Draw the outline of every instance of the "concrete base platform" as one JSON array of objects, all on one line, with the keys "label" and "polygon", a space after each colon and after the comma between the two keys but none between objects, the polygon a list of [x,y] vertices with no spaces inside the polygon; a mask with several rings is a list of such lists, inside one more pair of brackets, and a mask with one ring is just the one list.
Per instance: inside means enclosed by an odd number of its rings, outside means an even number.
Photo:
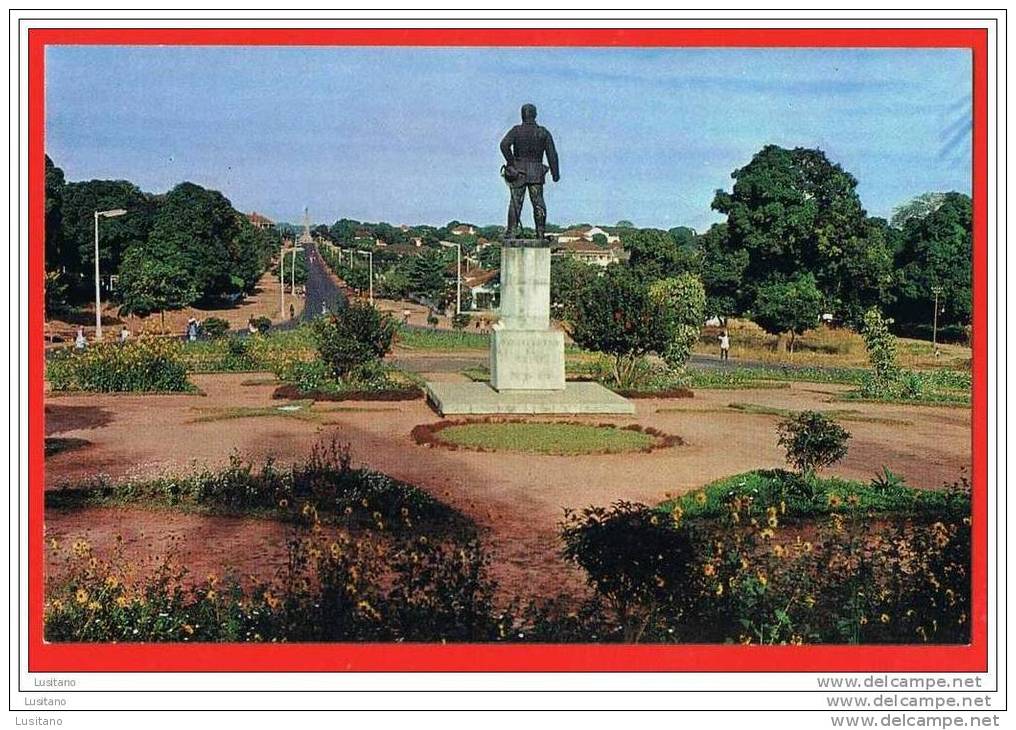
[{"label": "concrete base platform", "polygon": [[540,390],[511,390],[498,392],[484,382],[455,383],[427,382],[426,387],[429,400],[442,415],[549,414],[604,414],[631,415],[635,413],[634,404],[597,383],[585,382],[568,382],[563,390],[554,391]]}]

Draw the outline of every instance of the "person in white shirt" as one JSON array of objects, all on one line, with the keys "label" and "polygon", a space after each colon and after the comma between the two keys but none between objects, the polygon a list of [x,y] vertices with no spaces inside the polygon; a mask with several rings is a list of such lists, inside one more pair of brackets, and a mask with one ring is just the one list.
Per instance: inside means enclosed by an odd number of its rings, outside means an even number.
[{"label": "person in white shirt", "polygon": [[75,349],[80,350],[84,350],[87,345],[87,341],[85,337],[83,328],[79,326],[75,340]]},{"label": "person in white shirt", "polygon": [[121,344],[125,344],[127,341],[130,335],[128,328],[124,325],[121,329],[119,339]]},{"label": "person in white shirt", "polygon": [[720,353],[720,359],[725,360],[729,359],[730,339],[729,334],[725,329],[719,337]]}]

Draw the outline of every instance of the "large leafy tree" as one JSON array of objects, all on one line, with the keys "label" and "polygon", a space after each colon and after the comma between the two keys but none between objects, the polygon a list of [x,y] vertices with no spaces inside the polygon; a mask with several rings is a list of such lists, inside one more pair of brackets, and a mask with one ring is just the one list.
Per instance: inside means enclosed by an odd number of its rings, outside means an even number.
[{"label": "large leafy tree", "polygon": [[922,219],[939,208],[946,198],[946,193],[940,192],[928,192],[917,196],[894,208],[890,223],[894,229],[902,229],[909,221]]},{"label": "large leafy tree", "polygon": [[202,299],[213,299],[245,290],[246,283],[241,273],[243,266],[237,259],[240,254],[234,243],[240,231],[240,222],[228,199],[220,193],[186,181],[173,188],[161,202],[155,217],[150,238],[151,249],[178,252],[196,290]]},{"label": "large leafy tree", "polygon": [[704,319],[706,297],[703,285],[699,277],[687,271],[675,277],[660,280],[650,285],[650,295],[664,305],[664,311],[669,320],[670,342],[661,354],[669,366],[676,368],[684,367],[691,354],[693,347],[699,337]]},{"label": "large leafy tree", "polygon": [[428,250],[411,259],[406,272],[410,282],[411,290],[421,295],[439,307],[447,289],[446,278],[446,260],[438,250]]},{"label": "large leafy tree", "polygon": [[121,314],[144,316],[154,312],[161,312],[164,330],[164,310],[179,308],[193,303],[197,298],[198,294],[181,253],[170,245],[157,246],[137,244],[128,249],[125,254],[119,282],[119,290],[122,303],[120,309]]},{"label": "large leafy tree", "polygon": [[661,299],[652,296],[648,286],[627,267],[613,264],[591,283],[575,310],[571,336],[580,347],[604,353],[612,357],[613,379],[619,387],[630,387],[638,362],[647,354],[663,354],[672,342],[672,320],[668,315],[667,306]]},{"label": "large leafy tree", "polygon": [[727,241],[730,251],[745,250],[748,256],[743,285],[748,302],[754,301],[758,289],[775,278],[794,279],[806,273],[812,273],[819,291],[826,297],[828,306],[847,317],[879,301],[880,286],[857,287],[854,282],[859,270],[867,280],[882,283],[891,271],[891,243],[871,228],[856,191],[857,180],[817,149],[796,148],[792,150],[769,144],[753,157],[749,164],[731,174],[735,181],[732,192],[717,191],[713,204],[714,209],[727,215]]},{"label": "large leafy tree", "polygon": [[580,261],[569,256],[553,256],[551,260],[550,295],[553,317],[570,321],[574,316],[576,307],[587,294],[588,287],[596,278],[601,270],[599,267]]},{"label": "large leafy tree", "polygon": [[745,298],[743,289],[744,273],[747,266],[749,255],[746,249],[734,249],[729,245],[726,222],[714,225],[697,239],[701,260],[701,279],[706,292],[705,315],[723,318],[742,313]]},{"label": "large leafy tree", "polygon": [[792,280],[773,280],[759,287],[752,311],[752,319],[767,332],[778,335],[789,334],[789,350],[793,353],[796,337],[807,330],[815,327],[821,313],[823,296],[816,286],[815,277],[810,274],[803,274]]},{"label": "large leafy tree", "polygon": [[694,271],[697,266],[697,253],[682,245],[666,231],[655,229],[633,229],[622,229],[620,233],[625,249],[630,253],[629,265],[636,276],[646,281],[653,281],[673,276],[689,271]]},{"label": "large leafy tree", "polygon": [[105,276],[118,271],[125,251],[131,246],[148,238],[152,227],[155,200],[131,182],[123,180],[92,180],[79,182],[69,182],[63,187],[61,208],[62,264],[70,272],[75,272],[90,280],[94,263],[95,212],[113,209],[125,209],[127,214],[116,218],[103,218],[100,222],[100,237],[99,258],[101,274]]},{"label": "large leafy tree", "polygon": [[896,320],[905,323],[929,323],[932,317],[935,288],[941,288],[939,324],[967,325],[970,321],[972,302],[972,204],[968,196],[954,191],[946,194],[938,207],[923,217],[914,216],[907,220],[900,235],[902,240],[895,261],[899,274],[898,300],[893,310]]},{"label": "large leafy tree", "polygon": [[59,271],[69,263],[64,259],[65,253],[63,249],[62,220],[63,191],[65,186],[65,180],[63,170],[56,166],[47,154],[45,160],[45,246],[46,268],[50,271]]}]

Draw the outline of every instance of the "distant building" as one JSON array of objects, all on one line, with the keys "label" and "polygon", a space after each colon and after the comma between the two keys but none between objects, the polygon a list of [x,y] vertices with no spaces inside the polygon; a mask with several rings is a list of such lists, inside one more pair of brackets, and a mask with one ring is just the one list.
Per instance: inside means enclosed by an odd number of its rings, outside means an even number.
[{"label": "distant building", "polygon": [[248,221],[255,227],[259,229],[270,229],[274,228],[275,224],[274,222],[265,216],[255,211],[248,214],[247,217]]},{"label": "distant building", "polygon": [[476,232],[476,228],[470,225],[465,224],[461,224],[450,229],[450,233],[454,235],[474,235]]},{"label": "distant building", "polygon": [[470,292],[471,310],[487,310],[494,309],[499,306],[500,284],[500,274],[499,270],[474,269],[467,274],[463,273],[463,288]]},{"label": "distant building", "polygon": [[617,235],[597,226],[584,226],[571,229],[555,234],[551,233],[547,235],[561,244],[583,241],[592,243],[595,236],[600,235],[605,236],[608,246],[612,246],[620,244],[620,237]]},{"label": "distant building", "polygon": [[626,254],[619,244],[611,245],[604,247],[581,238],[577,240],[569,239],[563,243],[559,237],[557,244],[554,248],[552,255],[557,256],[567,256],[583,262],[604,267],[625,260]]}]

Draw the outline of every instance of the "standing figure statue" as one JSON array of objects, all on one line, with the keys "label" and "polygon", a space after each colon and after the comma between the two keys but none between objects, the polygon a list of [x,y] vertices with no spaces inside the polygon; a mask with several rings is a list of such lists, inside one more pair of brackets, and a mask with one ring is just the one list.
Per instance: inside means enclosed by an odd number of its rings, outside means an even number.
[{"label": "standing figure statue", "polygon": [[[522,208],[527,188],[533,209],[537,239],[544,239],[547,214],[543,193],[546,171],[550,171],[553,181],[558,182],[560,178],[557,152],[550,132],[535,122],[537,113],[536,106],[526,103],[521,109],[522,123],[510,129],[501,142],[500,148],[506,162],[502,173],[509,185],[511,194],[508,212],[506,239],[517,237]],[[547,165],[543,163],[546,154]]]}]

